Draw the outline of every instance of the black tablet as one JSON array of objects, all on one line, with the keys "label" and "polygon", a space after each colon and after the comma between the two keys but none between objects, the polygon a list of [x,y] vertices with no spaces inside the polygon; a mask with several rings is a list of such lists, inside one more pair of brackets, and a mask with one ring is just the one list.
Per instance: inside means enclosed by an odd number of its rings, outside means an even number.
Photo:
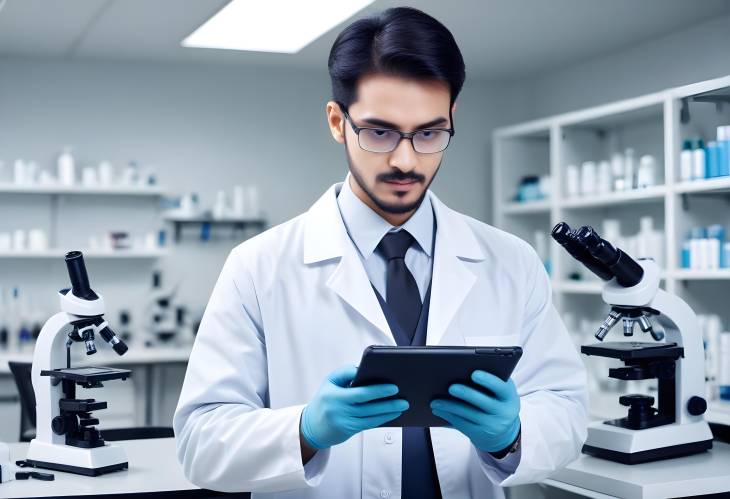
[{"label": "black tablet", "polygon": [[394,427],[429,427],[444,426],[448,423],[433,415],[429,403],[436,398],[452,398],[448,392],[448,387],[455,382],[479,388],[471,379],[471,373],[475,370],[483,370],[491,373],[506,381],[510,376],[522,354],[522,350],[520,346],[480,347],[444,346],[369,346],[364,352],[355,377],[350,386],[361,386],[385,383],[393,383],[399,387],[399,393],[390,398],[405,398],[411,406],[401,416],[383,425]]}]

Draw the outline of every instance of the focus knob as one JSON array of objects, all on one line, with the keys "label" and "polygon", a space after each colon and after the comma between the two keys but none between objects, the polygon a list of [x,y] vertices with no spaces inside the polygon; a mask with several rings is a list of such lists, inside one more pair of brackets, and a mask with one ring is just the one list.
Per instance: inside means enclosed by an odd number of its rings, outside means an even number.
[{"label": "focus knob", "polygon": [[57,435],[61,435],[65,434],[67,430],[66,425],[65,419],[61,416],[57,416],[52,419],[51,425],[53,432],[57,434]]},{"label": "focus knob", "polygon": [[690,414],[694,416],[698,416],[704,414],[707,409],[707,403],[705,399],[701,397],[697,396],[693,396],[688,399],[687,405],[687,409]]}]

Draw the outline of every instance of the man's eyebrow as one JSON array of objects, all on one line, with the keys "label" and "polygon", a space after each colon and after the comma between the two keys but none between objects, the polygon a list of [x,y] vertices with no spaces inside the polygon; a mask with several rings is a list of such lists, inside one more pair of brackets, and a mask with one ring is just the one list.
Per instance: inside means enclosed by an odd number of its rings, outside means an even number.
[{"label": "man's eyebrow", "polygon": [[[383,120],[376,118],[365,118],[360,121],[376,126],[386,127],[384,128],[400,129],[396,124]],[[423,129],[447,123],[448,119],[444,117],[439,117],[435,119],[428,122],[415,127],[415,130]]]}]

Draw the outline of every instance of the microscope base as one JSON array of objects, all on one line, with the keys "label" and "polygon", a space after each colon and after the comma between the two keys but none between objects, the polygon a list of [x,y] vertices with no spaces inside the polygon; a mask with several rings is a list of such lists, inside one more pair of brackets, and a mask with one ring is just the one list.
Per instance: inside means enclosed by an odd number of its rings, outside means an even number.
[{"label": "microscope base", "polygon": [[63,444],[50,444],[33,439],[30,444],[26,461],[35,467],[67,472],[89,476],[96,476],[107,473],[128,468],[126,453],[120,446],[106,444],[102,447],[87,449],[74,447]]},{"label": "microscope base", "polygon": [[601,458],[625,464],[635,464],[677,457],[703,452],[712,448],[712,434],[707,423],[701,420],[696,422],[680,424],[676,423],[640,430],[632,430],[596,422],[589,424],[588,429],[588,437],[583,448],[584,453]]}]

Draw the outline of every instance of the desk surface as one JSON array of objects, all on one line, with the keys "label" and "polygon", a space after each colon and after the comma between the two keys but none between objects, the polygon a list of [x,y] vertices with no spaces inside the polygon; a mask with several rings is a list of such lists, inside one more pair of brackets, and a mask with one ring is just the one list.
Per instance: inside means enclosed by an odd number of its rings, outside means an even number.
[{"label": "desk surface", "polygon": [[690,496],[730,492],[730,445],[715,441],[710,451],[690,456],[634,465],[625,465],[589,456],[585,454],[544,482],[548,485],[595,498],[618,497],[626,499],[647,499]]},{"label": "desk surface", "polygon": [[[100,345],[98,353],[91,356],[80,355],[77,350],[72,357],[72,365],[102,365],[107,366],[116,365],[133,364],[137,365],[188,362],[192,346],[148,348],[144,347],[132,347],[122,356],[117,355],[104,345]],[[25,362],[31,363],[33,359],[33,350],[22,352],[0,352],[0,374],[10,374],[8,361]]]},{"label": "desk surface", "polygon": [[[112,442],[126,449],[130,469],[93,477],[89,477],[56,471],[38,470],[44,472],[52,472],[56,479],[50,483],[33,479],[19,481],[15,480],[0,485],[0,498],[28,498],[58,496],[87,496],[96,495],[156,493],[168,492],[168,497],[194,497],[196,490],[207,497],[220,494],[202,490],[188,481],[184,476],[175,454],[175,443],[173,438]],[[26,458],[28,443],[11,443],[10,448],[12,461]],[[179,492],[170,496],[171,491]]]}]

